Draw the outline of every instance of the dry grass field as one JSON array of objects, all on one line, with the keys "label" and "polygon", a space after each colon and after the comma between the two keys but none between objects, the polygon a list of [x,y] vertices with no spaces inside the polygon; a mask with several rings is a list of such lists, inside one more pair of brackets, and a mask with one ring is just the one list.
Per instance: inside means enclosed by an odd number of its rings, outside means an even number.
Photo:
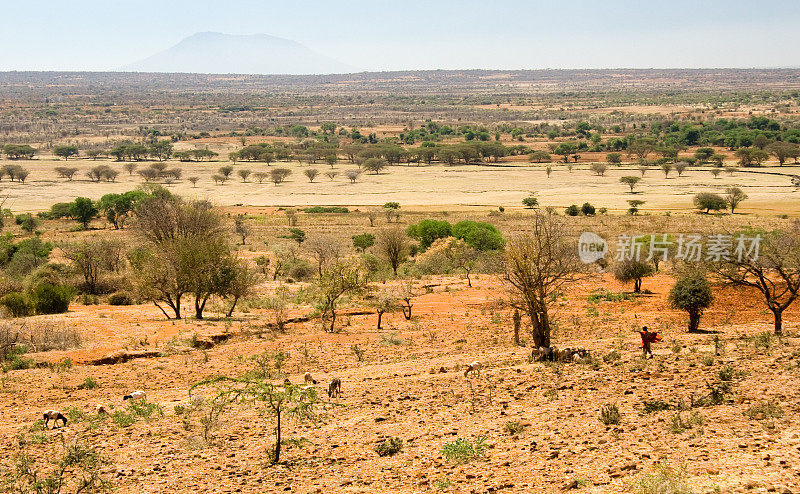
[{"label": "dry grass field", "polygon": [[[504,166],[469,165],[404,165],[390,166],[379,174],[363,173],[354,184],[344,176],[344,171],[356,167],[342,162],[331,167],[325,164],[280,163],[267,166],[263,163],[237,163],[234,168],[268,172],[272,166],[292,169],[292,175],[283,184],[275,185],[267,179],[260,184],[251,176],[244,184],[235,172],[227,183],[218,186],[211,178],[224,163],[171,163],[182,169],[184,178],[167,187],[176,194],[208,199],[220,206],[238,205],[260,207],[332,205],[347,206],[380,206],[389,201],[397,201],[404,205],[446,210],[453,207],[495,208],[501,206],[510,209],[522,208],[521,200],[535,192],[542,206],[551,206],[562,209],[571,204],[591,203],[617,213],[628,210],[627,199],[646,200],[643,211],[661,212],[665,211],[686,212],[693,210],[692,195],[708,191],[721,194],[729,187],[740,187],[750,198],[741,205],[741,213],[797,215],[800,211],[800,192],[791,182],[791,176],[800,174],[800,166],[773,167],[763,170],[740,170],[731,175],[725,172],[714,178],[707,167],[692,167],[680,176],[673,170],[667,178],[656,165],[650,168],[631,194],[628,186],[618,182],[621,176],[642,176],[637,166],[611,166],[601,178],[580,162],[569,171],[565,164],[550,164],[553,173],[548,178],[544,164],[511,163]],[[8,181],[0,182],[9,207],[16,213],[44,211],[57,202],[68,202],[81,195],[97,201],[104,194],[125,192],[143,184],[142,178],[123,171],[118,163],[100,160],[81,160],[70,163],[40,159],[24,164],[31,174],[24,184]],[[94,183],[85,177],[85,171],[99,164],[107,164],[121,171],[115,183]],[[74,166],[80,170],[72,181],[58,178],[53,170],[56,166]],[[308,168],[319,169],[320,175],[311,183],[303,173]],[[323,175],[331,169],[339,174],[332,180]],[[200,178],[195,187],[185,179],[193,176]]]}]

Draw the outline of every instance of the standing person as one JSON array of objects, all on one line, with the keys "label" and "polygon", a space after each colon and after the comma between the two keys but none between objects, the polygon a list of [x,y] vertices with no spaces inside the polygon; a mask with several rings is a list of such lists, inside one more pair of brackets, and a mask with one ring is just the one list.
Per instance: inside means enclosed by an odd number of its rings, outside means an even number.
[{"label": "standing person", "polygon": [[649,332],[647,326],[643,326],[641,331],[639,331],[641,338],[641,342],[642,354],[643,358],[652,358],[651,343],[657,342],[661,341],[661,336],[656,332]]}]

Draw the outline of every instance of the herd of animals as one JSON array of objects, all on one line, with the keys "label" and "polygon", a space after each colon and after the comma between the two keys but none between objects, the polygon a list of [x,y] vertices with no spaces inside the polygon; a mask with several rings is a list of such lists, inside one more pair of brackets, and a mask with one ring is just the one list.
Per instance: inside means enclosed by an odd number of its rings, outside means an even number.
[{"label": "herd of animals", "polygon": [[[532,352],[532,356],[536,361],[573,362],[579,363],[587,361],[592,357],[589,350],[582,348],[560,348],[553,346],[548,347],[539,347]],[[643,358],[652,357],[651,344],[662,340],[661,336],[656,332],[649,331],[646,325],[639,331]],[[45,427],[49,428],[49,422],[53,420],[54,428],[58,427],[60,422],[62,427],[66,426],[68,419],[59,410],[44,410],[43,416]],[[474,376],[480,378],[481,370],[485,367],[481,361],[473,361],[464,370],[464,377]],[[337,398],[341,393],[341,378],[333,377],[328,386],[327,393],[329,398]],[[136,390],[123,396],[123,401],[130,400],[146,402],[146,393],[142,390]],[[316,386],[318,382],[309,371],[304,374],[304,387]],[[104,405],[98,403],[94,411],[100,416],[109,412]],[[287,377],[283,384],[291,386],[291,382]]]}]

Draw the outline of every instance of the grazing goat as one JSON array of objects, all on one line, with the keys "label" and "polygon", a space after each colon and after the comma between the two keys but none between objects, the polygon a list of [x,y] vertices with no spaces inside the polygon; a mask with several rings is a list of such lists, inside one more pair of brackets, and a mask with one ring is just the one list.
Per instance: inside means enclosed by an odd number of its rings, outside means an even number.
[{"label": "grazing goat", "polygon": [[478,377],[480,377],[480,372],[482,368],[482,363],[478,361],[475,361],[468,365],[464,372],[464,377],[468,377],[469,373],[474,373]]},{"label": "grazing goat", "polygon": [[140,390],[136,390],[127,395],[123,396],[123,400],[141,400],[142,402],[146,401],[146,394],[144,391]]},{"label": "grazing goat", "polygon": [[43,418],[45,422],[45,427],[48,428],[50,419],[54,421],[54,428],[58,427],[58,421],[60,420],[64,421],[62,426],[66,426],[67,422],[67,418],[60,412],[56,410],[46,410],[43,414]]},{"label": "grazing goat", "polygon": [[316,385],[318,383],[317,382],[309,372],[304,373],[304,380],[305,384],[312,384]]},{"label": "grazing goat", "polygon": [[333,398],[337,397],[341,392],[341,382],[340,378],[333,378],[330,383],[328,389],[328,394],[329,398]]}]

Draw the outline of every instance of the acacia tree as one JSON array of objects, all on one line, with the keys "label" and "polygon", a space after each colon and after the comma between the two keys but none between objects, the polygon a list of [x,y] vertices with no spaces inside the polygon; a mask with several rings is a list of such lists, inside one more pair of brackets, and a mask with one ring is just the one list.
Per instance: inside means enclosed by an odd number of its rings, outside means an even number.
[{"label": "acacia tree", "polygon": [[630,188],[630,192],[633,193],[634,189],[634,188],[638,183],[641,180],[640,177],[630,176],[624,176],[619,179],[621,184],[622,183],[628,185]]},{"label": "acacia tree", "polygon": [[614,277],[621,282],[628,282],[633,281],[634,285],[633,293],[641,293],[641,288],[642,278],[653,275],[654,270],[653,266],[636,260],[630,259],[632,260],[625,260],[615,265],[614,270]]},{"label": "acacia tree", "polygon": [[213,279],[220,274],[218,270],[231,258],[230,247],[225,235],[225,229],[220,215],[206,201],[185,201],[162,189],[155,189],[151,195],[138,202],[135,209],[136,231],[145,243],[131,253],[130,259],[138,289],[144,298],[152,301],[167,318],[171,317],[162,305],[166,305],[177,319],[181,319],[181,303],[184,295],[194,292],[196,317],[201,318],[205,300],[212,294],[220,294]]},{"label": "acacia tree", "polygon": [[317,263],[318,271],[318,275],[322,276],[325,268],[329,263],[334,262],[339,259],[341,254],[339,241],[334,237],[327,235],[317,235],[307,240],[303,245],[311,254]]},{"label": "acacia tree", "polygon": [[513,238],[507,243],[504,279],[507,285],[512,305],[527,315],[531,321],[533,342],[535,346],[550,347],[550,306],[556,294],[563,291],[570,284],[583,277],[586,267],[578,258],[574,242],[569,241],[564,223],[557,216],[537,211],[529,220],[528,231]]},{"label": "acacia tree", "polygon": [[740,188],[736,187],[731,187],[726,189],[725,199],[729,208],[730,208],[732,215],[736,207],[742,202],[748,198],[747,194],[743,192]]},{"label": "acacia tree", "polygon": [[409,243],[405,232],[399,228],[388,228],[378,232],[377,239],[377,251],[388,261],[392,268],[394,275],[397,276],[397,270],[399,266],[408,255]]},{"label": "acacia tree", "polygon": [[210,399],[213,409],[218,410],[217,415],[234,404],[247,404],[262,403],[266,405],[258,409],[275,418],[275,445],[269,455],[272,464],[276,464],[280,462],[282,440],[283,416],[289,416],[299,420],[312,420],[315,416],[314,412],[320,401],[317,392],[317,388],[312,386],[307,387],[289,383],[274,384],[267,377],[247,378],[235,378],[224,376],[220,376],[196,383],[190,389],[190,398],[196,388],[213,387],[215,391]]},{"label": "acacia tree", "polygon": [[344,294],[356,294],[364,289],[368,281],[368,268],[358,259],[341,259],[330,264],[317,281],[317,285],[320,295],[320,311],[324,330],[331,333],[335,332],[336,311],[338,302]]},{"label": "acacia tree", "polygon": [[800,296],[800,225],[796,221],[788,230],[759,233],[758,256],[748,255],[748,252],[736,252],[739,248],[739,242],[749,250],[751,243],[744,244],[745,237],[743,233],[733,236],[736,247],[734,254],[727,260],[723,259],[710,265],[712,272],[732,285],[753,288],[757,290],[763,295],[768,309],[773,313],[775,335],[782,336],[782,313]]}]

